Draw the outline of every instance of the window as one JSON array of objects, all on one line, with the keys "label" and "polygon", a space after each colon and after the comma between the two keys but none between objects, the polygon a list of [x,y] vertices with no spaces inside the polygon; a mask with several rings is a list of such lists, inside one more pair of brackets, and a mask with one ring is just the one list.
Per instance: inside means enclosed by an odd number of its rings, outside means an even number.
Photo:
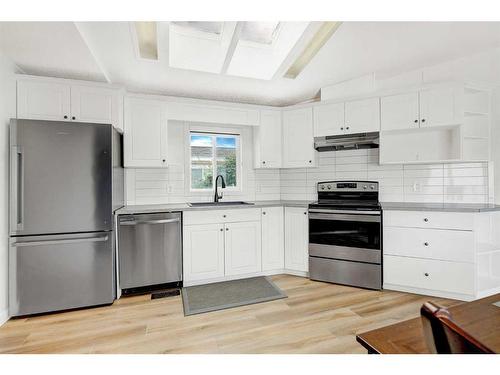
[{"label": "window", "polygon": [[190,132],[190,149],[191,161],[190,165],[191,171],[191,190],[214,190],[215,175],[223,175],[226,185],[226,189],[233,190],[239,189],[240,180],[240,155],[239,151],[240,147],[240,142],[239,135],[231,134],[218,134],[195,132]]}]

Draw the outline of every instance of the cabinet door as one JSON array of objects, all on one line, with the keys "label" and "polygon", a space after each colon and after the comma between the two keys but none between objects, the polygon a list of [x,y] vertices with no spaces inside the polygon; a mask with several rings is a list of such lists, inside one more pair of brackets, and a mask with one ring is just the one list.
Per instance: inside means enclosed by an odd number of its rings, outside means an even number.
[{"label": "cabinet door", "polygon": [[319,105],[315,106],[313,110],[314,114],[314,137],[336,135],[344,133],[344,103],[333,103],[335,104]]},{"label": "cabinet door", "polygon": [[125,98],[125,105],[124,153],[125,167],[167,167],[167,121],[166,105],[163,101],[138,98]]},{"label": "cabinet door", "polygon": [[418,92],[413,92],[405,94],[389,96],[381,98],[381,130],[383,131],[401,129],[419,128],[419,105]]},{"label": "cabinet door", "polygon": [[257,221],[251,222],[229,223],[225,224],[225,275],[228,276],[246,274],[261,271],[261,223]]},{"label": "cabinet door", "polygon": [[269,207],[262,209],[262,270],[264,271],[280,269],[284,269],[284,212],[283,207]]},{"label": "cabinet door", "polygon": [[307,208],[285,207],[285,268],[291,270],[304,272],[308,272],[308,221]]},{"label": "cabinet door", "polygon": [[289,110],[283,112],[283,129],[284,139],[283,161],[284,167],[293,168],[315,166],[316,160],[316,151],[314,150],[313,129],[313,121],[312,108],[304,108],[302,109]]},{"label": "cabinet door", "polygon": [[380,105],[379,98],[370,98],[368,99],[358,100],[345,103],[345,133],[349,134],[353,133],[372,132],[376,132],[380,130]]},{"label": "cabinet door", "polygon": [[282,164],[282,136],[281,111],[264,110],[260,112],[260,126],[254,127],[254,142],[256,142],[255,153],[255,168],[281,168]]},{"label": "cabinet door", "polygon": [[207,224],[203,225],[184,226],[183,233],[183,272],[185,281],[201,280],[217,278],[224,276],[224,224]]},{"label": "cabinet door", "polygon": [[117,90],[108,89],[104,88],[87,86],[71,85],[71,120],[79,122],[106,123],[118,126],[119,108],[119,100]]},{"label": "cabinet door", "polygon": [[427,127],[449,125],[456,123],[455,114],[455,91],[453,87],[448,87],[444,88],[431,89],[420,92],[420,127]]},{"label": "cabinet door", "polygon": [[66,84],[36,81],[27,81],[19,80],[17,83],[17,117],[24,119],[52,120],[59,121],[70,121],[70,86]]}]

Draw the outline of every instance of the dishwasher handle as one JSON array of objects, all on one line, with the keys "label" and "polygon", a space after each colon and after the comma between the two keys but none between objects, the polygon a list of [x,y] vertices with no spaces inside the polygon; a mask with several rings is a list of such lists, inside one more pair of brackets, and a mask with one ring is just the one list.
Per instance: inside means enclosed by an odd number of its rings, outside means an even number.
[{"label": "dishwasher handle", "polygon": [[162,224],[169,223],[180,222],[180,218],[175,218],[173,219],[168,219],[152,220],[132,221],[126,221],[120,222],[120,226],[124,225],[128,226],[132,226],[140,224]]}]

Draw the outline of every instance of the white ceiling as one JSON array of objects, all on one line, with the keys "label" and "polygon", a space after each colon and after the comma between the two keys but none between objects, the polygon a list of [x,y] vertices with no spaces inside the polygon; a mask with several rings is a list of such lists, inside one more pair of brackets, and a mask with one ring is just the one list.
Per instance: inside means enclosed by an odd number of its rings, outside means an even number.
[{"label": "white ceiling", "polygon": [[[168,63],[168,38],[159,38],[159,62],[137,59],[129,22],[104,22],[52,23],[0,23],[0,49],[14,60],[25,73],[91,80],[107,80],[113,83],[126,85],[130,91],[151,92],[191,97],[275,105],[286,105],[313,98],[322,86],[339,82],[373,72],[389,75],[410,70],[500,46],[500,22],[482,23],[420,22],[416,23],[400,22],[345,22],[296,79],[276,78],[268,81],[172,68]],[[159,35],[168,35],[168,22],[160,22]]]}]

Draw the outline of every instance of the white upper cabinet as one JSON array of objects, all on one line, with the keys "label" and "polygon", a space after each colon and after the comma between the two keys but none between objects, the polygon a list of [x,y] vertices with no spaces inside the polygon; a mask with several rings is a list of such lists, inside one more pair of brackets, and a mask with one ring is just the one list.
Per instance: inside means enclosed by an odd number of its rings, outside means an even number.
[{"label": "white upper cabinet", "polygon": [[345,122],[344,126],[346,134],[370,132],[376,132],[380,130],[380,108],[379,97],[375,98],[372,98],[347,102],[345,104]]},{"label": "white upper cabinet", "polygon": [[284,268],[284,211],[283,207],[268,207],[262,209],[262,270],[264,271],[275,270]]},{"label": "white upper cabinet", "polygon": [[54,79],[39,79],[27,78],[17,80],[17,117],[27,119],[100,123],[109,123],[121,130],[122,126],[122,93],[120,89],[88,84],[79,84],[69,81]]},{"label": "white upper cabinet", "polygon": [[125,97],[124,142],[124,166],[144,168],[151,167],[156,168],[167,167],[167,106],[165,102],[158,100],[133,97]]},{"label": "white upper cabinet", "polygon": [[313,123],[313,118],[312,107],[304,108],[283,111],[283,166],[286,168],[311,167],[316,165],[316,152],[314,148]]},{"label": "white upper cabinet", "polygon": [[119,121],[119,112],[121,108],[119,104],[118,93],[116,90],[82,85],[71,85],[71,119],[82,122],[101,123],[117,124]]},{"label": "white upper cabinet", "polygon": [[405,93],[407,94],[394,95],[381,98],[381,130],[385,131],[390,130],[418,128],[419,126],[419,101],[418,92]]},{"label": "white upper cabinet", "polygon": [[260,113],[260,126],[258,126],[253,128],[254,136],[254,168],[282,168],[282,128],[281,111],[275,110],[262,110]]},{"label": "white upper cabinet", "polygon": [[413,92],[389,96],[381,98],[381,129],[385,131],[416,128],[430,127],[457,124],[458,122],[455,94],[455,90],[452,86],[442,88],[428,89],[418,92]]},{"label": "white upper cabinet", "polygon": [[441,88],[425,90],[420,92],[420,127],[426,127],[448,125],[457,123],[457,119],[455,115],[455,89],[452,87],[444,87],[446,88]]},{"label": "white upper cabinet", "polygon": [[318,105],[314,107],[314,135],[315,137],[336,135],[344,133],[344,103],[334,103],[332,104]]},{"label": "white upper cabinet", "polygon": [[52,120],[59,121],[69,121],[71,116],[70,91],[70,85],[46,81],[24,80],[17,81],[17,117],[24,119]]}]

